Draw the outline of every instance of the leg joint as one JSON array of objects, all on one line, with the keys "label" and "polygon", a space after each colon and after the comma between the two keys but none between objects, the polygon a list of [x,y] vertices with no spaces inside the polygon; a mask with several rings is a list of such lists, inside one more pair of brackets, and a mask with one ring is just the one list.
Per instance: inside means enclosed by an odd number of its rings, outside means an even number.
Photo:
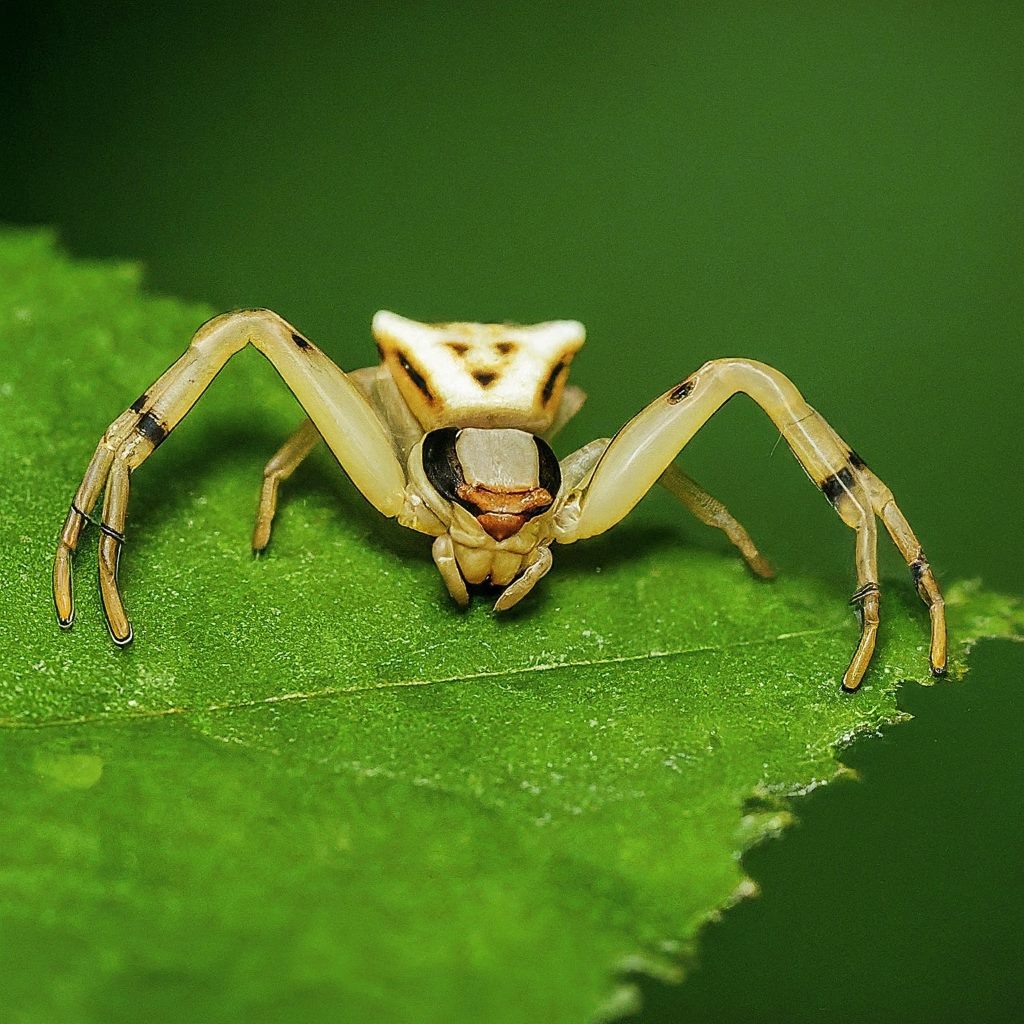
[{"label": "leg joint", "polygon": [[841,498],[852,491],[854,487],[854,481],[850,468],[844,467],[837,472],[825,478],[820,485],[821,490],[833,506],[837,506]]},{"label": "leg joint", "polygon": [[851,597],[849,603],[852,605],[862,605],[870,595],[878,595],[881,589],[877,583],[870,581],[860,587]]},{"label": "leg joint", "polygon": [[909,567],[912,579],[915,585],[919,587],[925,575],[930,573],[930,566],[923,552],[919,551],[918,556],[910,563]]},{"label": "leg joint", "polygon": [[101,521],[97,526],[101,532],[115,541],[119,545],[125,544],[126,539],[125,535]]},{"label": "leg joint", "polygon": [[152,411],[147,411],[141,415],[135,427],[136,432],[151,443],[154,450],[166,439],[170,431],[167,425],[160,420]]},{"label": "leg joint", "polygon": [[206,353],[212,358],[226,359],[255,341],[256,337],[271,332],[277,334],[291,334],[292,330],[285,320],[270,309],[255,308],[234,311],[218,315],[205,323],[195,332],[190,344],[190,348]]},{"label": "leg joint", "polygon": [[73,500],[70,505],[70,511],[75,514],[86,523],[93,525],[94,521],[90,515],[78,507],[76,503]]}]

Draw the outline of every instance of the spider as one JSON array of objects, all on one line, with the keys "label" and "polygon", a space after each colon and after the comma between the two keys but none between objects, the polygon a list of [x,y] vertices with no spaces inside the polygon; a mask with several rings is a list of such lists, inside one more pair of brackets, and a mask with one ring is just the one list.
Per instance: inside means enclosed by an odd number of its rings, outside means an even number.
[{"label": "spider", "polygon": [[524,325],[461,322],[425,324],[381,310],[371,324],[381,363],[346,374],[281,316],[263,308],[221,314],[199,327],[186,352],[104,432],[74,498],[59,538],[53,570],[53,593],[59,626],[69,629],[74,619],[72,561],[84,527],[103,490],[98,572],[103,607],[111,638],[122,647],[134,639],[117,580],[132,475],[185,416],[230,357],[250,344],[270,360],[309,416],[266,465],[252,543],[256,554],[268,547],[280,486],[322,439],[363,496],[382,514],[433,538],[432,557],[453,600],[464,607],[470,600],[468,585],[489,582],[503,589],[493,609],[504,612],[522,600],[552,567],[551,543],[571,543],[603,533],[621,520],[658,481],[701,521],[724,532],[756,575],[767,578],[774,574],[744,528],[722,505],[672,463],[703,424],[733,395],[745,392],[767,412],[803,467],[856,537],[857,588],[852,598],[862,623],[859,641],[841,682],[844,692],[859,688],[873,654],[879,621],[876,516],[881,520],[907,564],[931,619],[930,666],[937,677],[947,670],[944,601],[920,544],[889,490],[780,372],[760,362],[738,358],[713,359],[639,412],[612,438],[595,439],[559,462],[548,441],[580,409],[586,394],[566,381],[571,361],[586,339],[584,327],[571,319]]}]

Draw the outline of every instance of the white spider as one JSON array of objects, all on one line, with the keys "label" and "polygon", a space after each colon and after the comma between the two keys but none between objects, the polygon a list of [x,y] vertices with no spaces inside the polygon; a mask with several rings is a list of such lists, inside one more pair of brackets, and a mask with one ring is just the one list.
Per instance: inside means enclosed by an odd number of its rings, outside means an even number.
[{"label": "white spider", "polygon": [[504,588],[494,610],[508,610],[526,595],[552,567],[551,543],[570,543],[602,533],[620,521],[658,480],[703,521],[724,530],[757,575],[773,575],[747,533],[723,506],[672,465],[673,459],[715,411],[736,393],[745,392],[767,412],[806,471],[856,534],[857,589],[852,599],[861,616],[861,638],[841,685],[850,692],[860,685],[873,653],[879,618],[875,516],[880,518],[906,561],[931,617],[930,667],[937,676],[946,672],[946,639],[943,599],[918,541],[887,488],[780,372],[747,359],[715,359],[648,405],[611,439],[599,438],[558,462],[547,441],[580,409],[586,395],[566,382],[571,361],[585,340],[584,326],[573,320],[528,325],[462,323],[424,324],[382,311],[372,321],[381,364],[346,374],[290,324],[268,309],[224,313],[200,327],[185,354],[104,433],[74,499],[57,546],[52,585],[59,624],[66,629],[73,621],[72,557],[93,507],[105,489],[99,541],[99,581],[106,619],[114,642],[126,646],[134,635],[116,582],[132,471],[140,466],[188,412],[229,358],[250,343],[271,361],[310,417],[267,464],[253,541],[256,552],[268,544],[279,488],[322,437],[355,485],[382,514],[434,539],[433,558],[451,595],[460,606],[469,603],[468,585],[488,582]]}]

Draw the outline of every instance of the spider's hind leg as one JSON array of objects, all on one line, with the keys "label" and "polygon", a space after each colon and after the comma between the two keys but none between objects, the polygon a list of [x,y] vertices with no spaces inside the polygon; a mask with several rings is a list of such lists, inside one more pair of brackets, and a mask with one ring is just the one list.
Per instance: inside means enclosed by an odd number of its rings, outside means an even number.
[{"label": "spider's hind leg", "polygon": [[724,505],[674,465],[669,465],[658,481],[691,512],[701,523],[721,530],[739,551],[753,573],[764,579],[772,579],[775,575],[773,567],[757,548],[749,534]]},{"label": "spider's hind leg", "polygon": [[311,420],[307,419],[285,442],[265,466],[263,482],[252,539],[253,553],[258,555],[265,550],[270,540],[272,525],[277,507],[279,485],[290,477],[321,440],[321,435]]}]

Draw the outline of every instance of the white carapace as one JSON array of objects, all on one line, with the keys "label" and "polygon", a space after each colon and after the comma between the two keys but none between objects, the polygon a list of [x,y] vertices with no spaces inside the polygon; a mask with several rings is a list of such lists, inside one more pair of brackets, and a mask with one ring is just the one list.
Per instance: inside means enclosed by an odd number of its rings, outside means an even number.
[{"label": "white carapace", "polygon": [[382,310],[371,325],[381,363],[346,374],[290,324],[270,310],[256,309],[224,314],[201,326],[185,353],[105,431],[67,514],[54,561],[53,591],[59,625],[70,628],[74,618],[72,559],[92,512],[103,494],[99,534],[99,583],[106,621],[114,642],[126,646],[134,636],[116,580],[127,514],[130,477],[184,417],[229,358],[250,343],[272,362],[309,417],[267,464],[253,539],[257,553],[268,545],[280,486],[322,438],[359,490],[381,513],[433,538],[433,558],[451,595],[461,606],[470,603],[470,586],[486,584],[502,588],[494,609],[509,609],[528,593],[552,566],[551,545],[591,537],[616,525],[659,480],[703,522],[723,530],[757,575],[773,574],[746,532],[723,506],[673,465],[674,458],[708,419],[733,395],[745,392],[765,410],[806,471],[856,535],[857,588],[853,599],[861,618],[861,637],[842,683],[847,692],[859,687],[874,650],[879,618],[875,519],[879,517],[906,561],[932,619],[931,664],[936,675],[946,671],[946,633],[942,598],[920,544],[887,488],[780,372],[749,359],[714,359],[650,403],[610,439],[601,437],[559,461],[548,442],[583,403],[584,393],[567,382],[570,364],[586,338],[583,326],[573,319],[531,325],[417,322]]},{"label": "white carapace", "polygon": [[[422,324],[383,310],[373,317],[372,330],[383,364],[396,383],[407,405],[425,431],[448,426],[488,428],[513,427],[542,435],[552,429],[561,402],[570,363],[586,339],[583,325],[574,320],[554,321],[529,326],[472,323]],[[582,402],[581,392],[575,408]]]}]

